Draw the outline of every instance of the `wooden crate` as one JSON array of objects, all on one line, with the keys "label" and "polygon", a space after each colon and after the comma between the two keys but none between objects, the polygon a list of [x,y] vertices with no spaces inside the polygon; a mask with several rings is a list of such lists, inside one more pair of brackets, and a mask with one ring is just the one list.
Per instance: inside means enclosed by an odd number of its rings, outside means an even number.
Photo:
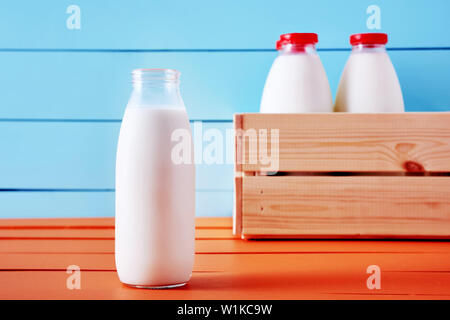
[{"label": "wooden crate", "polygon": [[[236,134],[234,233],[245,238],[393,238],[442,239],[450,237],[450,113],[431,113],[373,114],[236,114],[234,120]],[[277,171],[261,160],[264,155],[272,156],[272,165],[278,159]],[[272,139],[275,135],[278,128],[278,144]]]}]

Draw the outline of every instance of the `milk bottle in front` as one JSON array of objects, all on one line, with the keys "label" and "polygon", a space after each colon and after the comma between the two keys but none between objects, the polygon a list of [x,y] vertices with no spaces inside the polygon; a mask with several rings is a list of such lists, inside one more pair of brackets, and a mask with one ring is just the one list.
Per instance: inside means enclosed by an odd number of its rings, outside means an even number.
[{"label": "milk bottle in front", "polygon": [[318,36],[314,33],[291,33],[280,36],[280,40],[276,42],[276,47],[279,53],[272,66],[266,81],[261,102],[260,109],[261,113],[292,113],[315,112],[333,112],[332,97],[327,77],[324,69],[316,50],[315,45],[318,41]]},{"label": "milk bottle in front", "polygon": [[[190,279],[194,260],[195,174],[191,134],[188,118],[179,90],[179,71],[167,69],[141,69],[133,71],[133,83],[134,89],[124,115],[118,143],[116,165],[116,199],[115,254],[117,271],[121,282],[131,286],[142,288],[167,288],[181,286]],[[183,134],[188,144],[187,161],[173,161],[174,131],[178,140]]]},{"label": "milk bottle in front", "polygon": [[359,113],[379,113],[400,112],[404,112],[404,103],[401,89],[397,75],[386,50],[385,45],[388,41],[388,34],[380,33],[367,33],[365,34],[355,34],[350,37],[350,42],[352,46],[352,51],[342,74],[337,93],[335,104],[335,111],[339,111]]}]

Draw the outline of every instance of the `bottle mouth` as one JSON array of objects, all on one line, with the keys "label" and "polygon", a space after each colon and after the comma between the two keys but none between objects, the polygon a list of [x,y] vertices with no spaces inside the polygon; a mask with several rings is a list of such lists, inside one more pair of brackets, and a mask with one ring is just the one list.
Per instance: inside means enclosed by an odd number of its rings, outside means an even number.
[{"label": "bottle mouth", "polygon": [[132,76],[133,82],[147,82],[160,81],[175,82],[179,81],[179,78],[181,73],[177,70],[173,69],[155,68],[144,68],[140,69],[136,69],[132,71]]},{"label": "bottle mouth", "polygon": [[384,33],[363,33],[359,34],[354,34],[350,36],[350,44],[353,46],[361,45],[368,46],[379,46],[386,45],[388,41],[388,35]]},{"label": "bottle mouth", "polygon": [[299,47],[310,45],[314,45],[318,42],[318,38],[317,34],[313,33],[287,33],[289,34],[284,34],[280,36],[280,38],[276,43],[276,49],[279,50],[285,48],[286,46],[290,46]]}]

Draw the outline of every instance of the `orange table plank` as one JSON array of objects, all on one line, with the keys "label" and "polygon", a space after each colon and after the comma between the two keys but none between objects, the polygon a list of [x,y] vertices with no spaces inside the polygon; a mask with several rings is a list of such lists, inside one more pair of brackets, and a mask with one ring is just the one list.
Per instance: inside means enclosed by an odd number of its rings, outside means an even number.
[{"label": "orange table plank", "polygon": [[[0,229],[5,228],[31,228],[35,227],[40,229],[47,228],[53,228],[57,227],[62,228],[114,228],[114,218],[110,218],[47,218],[25,219],[0,219]],[[232,229],[232,221],[230,218],[220,217],[200,217],[196,219],[196,228],[221,228]]]},{"label": "orange table plank", "polygon": [[[114,218],[62,218],[60,219],[0,219],[0,240],[17,239],[49,239],[53,240],[62,239],[114,239]],[[239,238],[232,234],[231,227],[231,220],[228,218],[211,218],[196,218],[196,239],[234,239]]]},{"label": "orange table plank", "polygon": [[0,272],[0,299],[157,299],[312,299],[342,299],[346,298],[363,299],[384,299],[389,298],[400,299],[425,299],[448,298],[450,294],[450,274],[424,273],[386,273],[383,277],[381,290],[372,291],[365,287],[365,274],[357,274],[352,270],[330,274],[321,270],[316,270],[309,272],[288,272],[284,273],[274,272],[251,272],[239,274],[221,273],[194,273],[192,278],[188,285],[180,289],[164,290],[146,290],[129,288],[120,283],[115,272],[96,271],[85,271],[81,273],[81,290],[68,290],[66,286],[66,280],[68,276],[65,272],[49,271],[23,272],[25,271]]},{"label": "orange table plank", "polygon": [[[338,269],[352,269],[365,271],[364,266],[375,264],[383,267],[383,271],[396,272],[409,271],[422,272],[448,272],[450,268],[450,257],[443,258],[442,254],[424,254],[398,253],[392,254],[364,253],[357,254],[349,253],[313,253],[293,254],[272,253],[268,254],[213,254],[195,255],[194,272],[220,271],[232,273],[241,273],[250,270],[260,271],[265,270],[269,271],[274,268],[280,272],[309,270],[318,269],[327,270],[331,273]],[[7,253],[9,254],[0,254],[0,270],[65,270],[70,265],[77,265],[83,270],[95,270],[99,271],[106,270],[115,271],[114,254],[71,254],[67,253],[45,254]]]},{"label": "orange table plank", "polygon": [[[26,228],[4,229],[0,229],[0,240],[23,239],[49,239],[53,240],[62,239],[105,239],[114,240],[114,229],[110,228],[101,229],[87,228],[71,228],[49,229]],[[195,233],[196,239],[238,239],[239,237],[233,235],[231,229],[227,228],[198,228]]]},{"label": "orange table plank", "polygon": [[[218,239],[204,240],[200,239],[196,241],[196,253],[202,254],[215,253],[219,254],[232,253],[300,253],[308,252],[325,253],[329,252],[342,253],[352,252],[357,253],[373,252],[378,253],[441,253],[445,256],[450,255],[450,242],[434,241],[301,241],[248,241],[237,239]],[[114,239],[108,239],[4,239],[0,241],[0,253],[9,253],[13,252],[24,253],[114,253]]]},{"label": "orange table plank", "polygon": [[41,229],[46,228],[114,228],[114,218],[47,218],[25,219],[18,219],[0,219],[0,229],[11,228],[37,228]]},{"label": "orange table plank", "polygon": [[[151,291],[128,288],[118,281],[114,262],[113,219],[108,218],[88,219],[24,219],[0,220],[0,299],[28,298],[33,299],[239,299],[396,299],[400,298],[417,299],[450,299],[450,242],[440,241],[247,241],[231,238],[231,218],[197,218],[196,255],[193,277],[188,286],[180,289]],[[382,289],[373,291],[366,288],[366,267],[373,264],[380,266],[382,274]],[[68,290],[65,285],[68,275],[65,271],[68,265],[80,265],[82,272],[82,290]]]}]

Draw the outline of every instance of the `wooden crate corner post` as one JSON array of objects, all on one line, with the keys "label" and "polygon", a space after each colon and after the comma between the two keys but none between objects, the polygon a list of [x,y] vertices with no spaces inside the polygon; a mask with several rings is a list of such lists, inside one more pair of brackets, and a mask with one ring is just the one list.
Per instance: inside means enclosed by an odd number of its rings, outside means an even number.
[{"label": "wooden crate corner post", "polygon": [[241,235],[242,229],[242,167],[241,163],[242,151],[242,138],[241,134],[242,126],[242,115],[236,114],[234,115],[235,149],[235,165],[234,188],[235,192],[234,193],[233,223],[233,235]]}]

